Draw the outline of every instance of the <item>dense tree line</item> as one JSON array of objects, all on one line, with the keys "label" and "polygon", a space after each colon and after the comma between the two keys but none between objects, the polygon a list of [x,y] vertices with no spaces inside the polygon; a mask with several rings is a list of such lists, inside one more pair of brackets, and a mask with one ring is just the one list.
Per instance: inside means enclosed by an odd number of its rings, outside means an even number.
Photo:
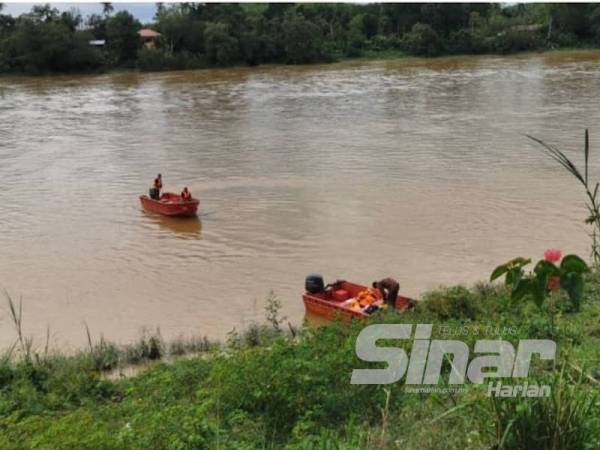
[{"label": "dense tree line", "polygon": [[[31,11],[16,18],[0,13],[0,71],[36,73],[52,71],[81,71],[120,67],[137,67],[148,70],[225,66],[237,64],[283,63],[294,64],[321,62],[382,52],[428,56],[456,54],[502,53],[563,47],[600,46],[600,4],[517,4],[506,6],[498,4],[267,4],[209,4],[185,3],[166,5],[158,3],[153,23],[143,25],[126,11],[114,12],[110,3],[104,3],[102,13],[83,18],[75,9],[62,13],[48,5],[35,5]],[[144,45],[137,32],[144,25],[163,34],[151,45]],[[106,44],[100,47],[89,45],[90,40],[104,40]]]}]

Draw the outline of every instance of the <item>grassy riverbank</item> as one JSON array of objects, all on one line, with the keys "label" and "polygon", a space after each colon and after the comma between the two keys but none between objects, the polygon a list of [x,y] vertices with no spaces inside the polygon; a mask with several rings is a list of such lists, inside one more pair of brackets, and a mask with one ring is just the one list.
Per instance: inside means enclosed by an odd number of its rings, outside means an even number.
[{"label": "grassy riverbank", "polygon": [[[596,48],[583,48],[557,49],[533,51],[526,51],[510,54],[478,54],[448,55],[433,57],[426,57],[413,56],[400,51],[369,52],[357,57],[345,57],[328,63],[297,65],[293,67],[338,68],[370,63],[395,61],[403,65],[434,66],[438,64],[469,62],[490,58],[525,58],[537,56],[565,58],[588,58],[593,59],[600,56],[600,47]],[[220,67],[213,67],[182,69],[173,69],[143,70],[132,68],[116,68],[80,73],[41,73],[34,75],[22,73],[0,73],[0,81],[7,83],[31,79],[35,80],[41,77],[51,77],[55,80],[72,80],[74,76],[79,77],[92,77],[106,75],[112,76],[163,73],[167,72],[198,71],[208,70],[221,72],[236,70],[251,72],[257,70],[275,70],[279,67],[291,67],[284,64],[272,63],[266,63],[254,66],[241,65],[224,68]]]},{"label": "grassy riverbank", "polygon": [[[486,394],[486,386],[466,385],[466,392],[419,394],[405,392],[403,381],[392,385],[350,385],[351,368],[366,367],[355,355],[355,341],[361,325],[347,327],[339,325],[291,330],[270,311],[266,325],[252,327],[243,333],[231,335],[227,344],[213,345],[199,339],[196,345],[167,345],[157,338],[142,340],[128,352],[106,343],[91,343],[88,350],[70,357],[43,351],[4,359],[0,365],[0,447],[9,449],[32,448],[89,449],[150,448],[180,449],[197,448],[380,449],[497,448],[597,448],[600,444],[600,403],[597,380],[600,376],[600,276],[592,275],[588,280],[581,312],[569,312],[566,306],[559,312],[554,332],[532,302],[511,303],[506,289],[483,284],[470,289],[454,287],[427,293],[415,311],[400,315],[390,312],[372,319],[377,322],[398,323],[434,323],[433,337],[465,340],[471,347],[476,339],[504,339],[514,343],[520,338],[549,338],[552,333],[560,348],[555,370],[549,365],[534,362],[529,382],[550,383],[553,389],[551,399],[490,399]],[[137,347],[140,361],[193,351],[195,356],[150,364],[130,378],[114,379],[116,366],[136,360],[122,356],[134,353]]]}]

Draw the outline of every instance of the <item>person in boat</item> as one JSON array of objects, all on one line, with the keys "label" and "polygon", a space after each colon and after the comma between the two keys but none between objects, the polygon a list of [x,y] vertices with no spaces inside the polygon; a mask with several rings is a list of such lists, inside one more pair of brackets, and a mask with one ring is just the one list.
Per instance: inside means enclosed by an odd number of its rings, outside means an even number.
[{"label": "person in boat", "polygon": [[154,182],[153,186],[150,190],[150,197],[153,199],[158,200],[160,197],[160,191],[162,188],[162,175],[159,173],[155,179]]},{"label": "person in boat", "polygon": [[190,191],[189,191],[187,187],[184,187],[184,188],[181,193],[181,196],[184,201],[190,201],[192,200],[192,196]]},{"label": "person in boat", "polygon": [[397,299],[400,287],[399,283],[393,278],[388,277],[378,281],[373,282],[372,287],[380,290],[383,296],[385,303],[391,307],[394,307]]}]

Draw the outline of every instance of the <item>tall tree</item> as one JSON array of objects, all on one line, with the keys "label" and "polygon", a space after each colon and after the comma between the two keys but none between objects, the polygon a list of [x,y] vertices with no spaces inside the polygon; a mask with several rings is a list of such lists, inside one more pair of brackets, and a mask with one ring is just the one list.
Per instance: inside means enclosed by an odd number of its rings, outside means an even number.
[{"label": "tall tree", "polygon": [[118,64],[122,64],[134,61],[138,48],[142,45],[138,33],[141,26],[139,22],[128,11],[120,11],[108,19],[106,23],[106,32],[109,47]]},{"label": "tall tree", "polygon": [[102,2],[103,8],[103,14],[107,19],[114,10],[114,8],[111,2]]},{"label": "tall tree", "polygon": [[224,65],[229,65],[237,61],[239,57],[239,44],[237,39],[231,35],[229,28],[226,24],[220,22],[216,23],[209,22],[206,27],[204,34],[206,53],[210,61],[215,64]]},{"label": "tall tree", "polygon": [[165,6],[163,2],[157,2],[155,6],[156,6],[156,11],[154,16],[154,20],[158,20],[161,15],[162,14],[163,14],[165,10]]},{"label": "tall tree", "polygon": [[312,22],[306,19],[301,15],[294,12],[288,12],[283,24],[284,36],[284,47],[289,62],[295,64],[315,62],[323,59],[321,53],[322,33],[319,27]]},{"label": "tall tree", "polygon": [[58,17],[59,13],[58,9],[54,8],[48,3],[47,4],[33,5],[30,15],[36,20],[39,21],[50,22],[54,20]]}]

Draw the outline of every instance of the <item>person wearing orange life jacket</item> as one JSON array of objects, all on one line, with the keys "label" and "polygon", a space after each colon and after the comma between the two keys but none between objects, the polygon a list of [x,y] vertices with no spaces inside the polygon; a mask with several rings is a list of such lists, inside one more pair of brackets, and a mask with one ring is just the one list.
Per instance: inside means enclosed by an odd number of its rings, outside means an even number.
[{"label": "person wearing orange life jacket", "polygon": [[385,303],[391,307],[395,307],[396,302],[398,295],[400,287],[399,283],[393,278],[388,277],[378,281],[373,282],[372,287],[380,290],[383,296]]},{"label": "person wearing orange life jacket", "polygon": [[190,201],[192,200],[192,196],[190,191],[189,191],[187,187],[184,187],[184,188],[181,193],[181,196],[184,201]]}]

